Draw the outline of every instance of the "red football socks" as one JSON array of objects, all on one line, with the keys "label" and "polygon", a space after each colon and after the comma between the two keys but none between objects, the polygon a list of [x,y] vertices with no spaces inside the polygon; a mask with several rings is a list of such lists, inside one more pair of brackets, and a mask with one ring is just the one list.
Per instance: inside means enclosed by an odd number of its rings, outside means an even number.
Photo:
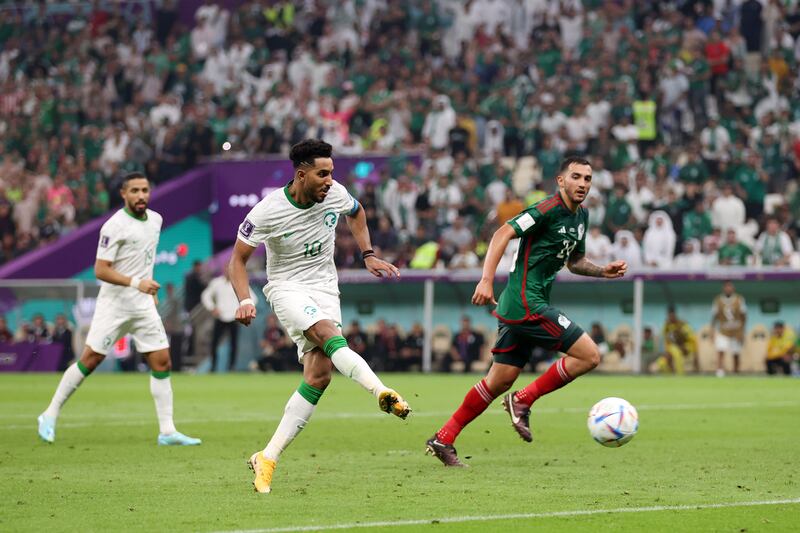
[{"label": "red football socks", "polygon": [[486,410],[495,398],[486,385],[485,380],[481,380],[467,393],[461,405],[447,422],[437,433],[437,439],[444,444],[452,444],[464,427]]},{"label": "red football socks", "polygon": [[565,358],[560,358],[547,369],[547,371],[526,387],[516,392],[515,398],[519,403],[529,406],[540,397],[559,389],[573,380],[567,371],[565,365]]}]

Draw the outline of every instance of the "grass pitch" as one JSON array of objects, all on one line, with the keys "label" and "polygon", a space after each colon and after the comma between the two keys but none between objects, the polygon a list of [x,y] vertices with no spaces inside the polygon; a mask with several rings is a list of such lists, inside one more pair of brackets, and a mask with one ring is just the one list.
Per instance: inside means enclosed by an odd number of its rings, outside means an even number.
[{"label": "grass pitch", "polygon": [[[406,423],[378,411],[375,399],[340,375],[335,377],[307,428],[282,457],[269,495],[254,494],[245,460],[264,445],[276,426],[288,396],[300,382],[300,375],[173,376],[177,429],[205,440],[199,448],[156,447],[157,426],[147,375],[95,375],[87,379],[63,410],[53,446],[38,441],[35,418],[47,405],[59,375],[0,375],[0,531],[223,531],[369,527],[406,531],[516,531],[537,528],[549,531],[798,531],[800,520],[800,382],[792,379],[742,378],[647,378],[588,376],[538,401],[532,413],[535,443],[526,445],[514,433],[499,401],[463,432],[456,445],[469,469],[446,469],[424,453],[424,441],[442,424],[479,377],[446,375],[383,375],[384,381],[405,395],[415,411]],[[590,405],[607,395],[624,397],[640,410],[640,432],[626,447],[605,449],[590,439],[585,422]],[[534,376],[523,374],[518,384],[526,384]]]}]

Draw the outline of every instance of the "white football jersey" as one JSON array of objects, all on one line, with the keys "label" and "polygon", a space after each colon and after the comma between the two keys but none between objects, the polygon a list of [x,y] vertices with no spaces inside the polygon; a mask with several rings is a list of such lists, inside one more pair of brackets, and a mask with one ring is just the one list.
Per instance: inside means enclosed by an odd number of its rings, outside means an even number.
[{"label": "white football jersey", "polygon": [[340,215],[352,215],[358,210],[359,204],[340,183],[334,181],[324,201],[307,205],[299,205],[291,198],[287,186],[272,192],[255,205],[239,227],[238,239],[252,247],[257,247],[261,243],[265,244],[267,251],[266,269],[269,285],[300,285],[338,294],[338,278],[334,260],[335,229]]},{"label": "white football jersey", "polygon": [[[148,208],[146,220],[137,219],[121,208],[101,227],[96,259],[111,261],[113,269],[124,275],[144,279],[152,279],[156,254],[162,223],[162,216]],[[135,288],[101,282],[97,305],[111,305],[125,312],[134,313],[151,310],[155,305],[153,296],[141,292]]]}]

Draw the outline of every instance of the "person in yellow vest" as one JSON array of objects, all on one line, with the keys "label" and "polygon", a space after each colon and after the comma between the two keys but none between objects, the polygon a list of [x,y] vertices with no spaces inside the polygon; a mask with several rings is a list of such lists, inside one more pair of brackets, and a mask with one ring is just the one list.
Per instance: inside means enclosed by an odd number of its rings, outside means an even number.
[{"label": "person in yellow vest", "polygon": [[695,372],[699,371],[699,363],[697,355],[697,341],[693,330],[686,322],[678,318],[674,307],[670,306],[668,310],[668,316],[663,329],[664,347],[664,354],[658,361],[658,365],[661,371],[679,374],[685,374],[686,359],[692,359]]},{"label": "person in yellow vest", "polygon": [[725,376],[724,365],[725,352],[730,352],[733,357],[733,365],[734,373],[739,373],[740,356],[744,339],[747,311],[745,299],[735,292],[735,287],[731,281],[725,281],[723,285],[723,292],[714,298],[712,309],[712,327],[714,343],[718,356],[717,377]]},{"label": "person in yellow vest", "polygon": [[637,127],[639,136],[639,140],[646,141],[651,141],[655,140],[657,135],[656,122],[656,103],[652,100],[638,100],[633,102],[633,110],[634,122]]},{"label": "person in yellow vest", "polygon": [[773,326],[773,330],[769,339],[766,358],[766,365],[768,374],[773,375],[781,371],[786,375],[791,375],[791,362],[795,349],[796,337],[794,332],[781,321],[776,321]]}]

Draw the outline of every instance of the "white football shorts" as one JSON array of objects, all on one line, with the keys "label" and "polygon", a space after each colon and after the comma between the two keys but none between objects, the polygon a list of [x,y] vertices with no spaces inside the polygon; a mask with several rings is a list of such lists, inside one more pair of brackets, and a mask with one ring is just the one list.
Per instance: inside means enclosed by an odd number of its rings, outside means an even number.
[{"label": "white football shorts", "polygon": [[149,313],[132,315],[122,312],[117,308],[97,305],[85,343],[94,351],[103,355],[107,355],[116,341],[128,334],[132,335],[137,351],[145,354],[168,348],[169,344],[162,320],[155,307]]},{"label": "white football shorts", "polygon": [[341,314],[340,301],[338,295],[319,291],[301,290],[275,287],[268,284],[264,289],[264,293],[271,308],[290,337],[298,348],[298,360],[302,363],[304,354],[318,347],[304,336],[304,332],[321,320],[327,319],[333,321],[341,331]]},{"label": "white football shorts", "polygon": [[736,338],[727,336],[716,331],[714,338],[715,347],[717,352],[730,352],[734,354],[740,354],[742,350],[742,345]]}]

